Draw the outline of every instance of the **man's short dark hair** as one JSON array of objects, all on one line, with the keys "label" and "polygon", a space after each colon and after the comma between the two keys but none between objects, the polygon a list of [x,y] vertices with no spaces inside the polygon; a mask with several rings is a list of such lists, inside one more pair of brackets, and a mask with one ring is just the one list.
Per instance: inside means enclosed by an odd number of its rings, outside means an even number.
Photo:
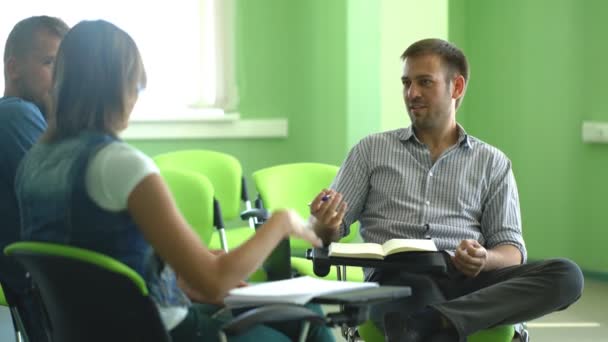
[{"label": "man's short dark hair", "polygon": [[68,25],[59,18],[46,16],[34,16],[22,20],[15,25],[8,36],[5,46],[4,55],[4,64],[12,56],[21,58],[29,53],[33,47],[34,37],[38,32],[43,31],[56,35],[62,39],[69,29]]},{"label": "man's short dark hair", "polygon": [[[404,62],[408,57],[415,57],[425,55],[438,55],[447,69],[447,74],[448,82],[454,75],[458,74],[462,75],[465,80],[465,85],[468,84],[469,76],[469,66],[465,55],[460,49],[451,43],[441,39],[432,38],[430,39],[425,39],[415,42],[406,49],[401,56],[401,58]],[[462,99],[462,97],[456,101],[456,107],[458,107]]]}]

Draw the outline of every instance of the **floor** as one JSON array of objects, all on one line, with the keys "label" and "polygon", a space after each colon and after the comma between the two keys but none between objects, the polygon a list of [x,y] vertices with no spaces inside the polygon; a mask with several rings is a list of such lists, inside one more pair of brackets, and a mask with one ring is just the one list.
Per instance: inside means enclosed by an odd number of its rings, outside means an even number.
[{"label": "floor", "polygon": [[565,341],[563,342],[608,342],[608,282],[586,279],[585,288],[583,295],[580,300],[566,310],[548,315],[544,317],[528,323],[531,341],[536,342]]},{"label": "floor", "polygon": [[[565,311],[554,313],[533,321],[528,322],[528,327],[531,342],[608,342],[608,282],[588,279],[586,279],[584,293],[580,300]],[[336,328],[335,333],[337,341],[345,341]]]},{"label": "floor", "polygon": [[[608,342],[608,282],[587,279],[584,293],[580,300],[567,310],[551,314],[534,321],[528,322],[529,329],[532,342]],[[15,342],[9,310],[0,306],[0,342]],[[336,329],[337,342],[344,340]]]}]

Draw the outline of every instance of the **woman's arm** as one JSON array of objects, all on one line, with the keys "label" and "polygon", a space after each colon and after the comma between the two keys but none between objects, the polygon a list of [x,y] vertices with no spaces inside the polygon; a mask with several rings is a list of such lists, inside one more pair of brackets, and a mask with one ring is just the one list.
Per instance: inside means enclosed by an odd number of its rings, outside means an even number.
[{"label": "woman's arm", "polygon": [[137,184],[128,197],[128,210],[146,239],[163,259],[194,288],[209,298],[220,298],[260,267],[262,263],[278,243],[289,234],[304,238],[316,245],[320,245],[320,241],[312,231],[304,227],[301,218],[292,211],[280,211],[273,214],[265,225],[259,228],[253,238],[227,254],[215,256],[204,246],[179,212],[167,187],[159,174],[150,174]]}]

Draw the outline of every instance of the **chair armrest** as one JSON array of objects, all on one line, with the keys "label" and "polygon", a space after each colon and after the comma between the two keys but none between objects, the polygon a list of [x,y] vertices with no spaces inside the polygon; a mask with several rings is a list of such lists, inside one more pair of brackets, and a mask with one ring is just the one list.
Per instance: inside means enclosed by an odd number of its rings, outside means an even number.
[{"label": "chair armrest", "polygon": [[249,220],[249,218],[253,218],[257,219],[258,220],[256,221],[261,223],[266,221],[269,217],[269,212],[265,209],[256,208],[252,208],[244,211],[240,213],[240,216],[242,220]]},{"label": "chair armrest", "polygon": [[219,231],[225,228],[222,216],[221,208],[219,202],[215,197],[213,200],[213,213],[214,211],[213,223],[217,230]]},{"label": "chair armrest", "polygon": [[325,318],[317,313],[303,306],[298,305],[279,304],[275,305],[268,305],[249,310],[223,325],[221,329],[227,336],[237,336],[248,330],[256,325],[261,324],[276,322],[294,321],[307,322],[314,324],[325,324]]}]

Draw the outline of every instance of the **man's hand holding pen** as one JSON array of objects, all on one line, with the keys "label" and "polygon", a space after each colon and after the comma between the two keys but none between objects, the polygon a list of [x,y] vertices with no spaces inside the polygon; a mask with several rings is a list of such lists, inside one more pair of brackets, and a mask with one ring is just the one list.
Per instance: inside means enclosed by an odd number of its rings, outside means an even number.
[{"label": "man's hand holding pen", "polygon": [[341,194],[331,189],[323,189],[314,199],[310,204],[311,219],[314,220],[313,224],[313,228],[319,237],[321,237],[325,244],[335,241],[339,236],[339,229],[345,214],[347,207],[346,201],[345,203]]}]

